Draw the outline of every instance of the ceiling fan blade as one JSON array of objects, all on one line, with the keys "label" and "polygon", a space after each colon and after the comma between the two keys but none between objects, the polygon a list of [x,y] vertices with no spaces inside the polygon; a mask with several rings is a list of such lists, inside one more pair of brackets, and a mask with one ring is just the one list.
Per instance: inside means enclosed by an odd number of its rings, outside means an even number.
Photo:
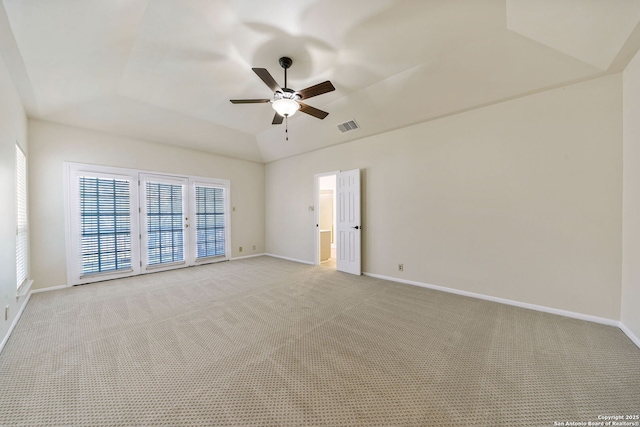
[{"label": "ceiling fan blade", "polygon": [[323,82],[296,92],[302,97],[299,99],[306,99],[323,94],[329,92],[333,91],[336,89],[330,81]]},{"label": "ceiling fan blade", "polygon": [[275,113],[272,123],[272,125],[278,125],[283,123],[284,117],[279,115],[278,113]]},{"label": "ceiling fan blade", "polygon": [[299,103],[301,107],[299,111],[310,115],[320,119],[324,119],[329,113],[310,106],[306,104],[302,103]]},{"label": "ceiling fan blade", "polygon": [[251,68],[263,81],[273,92],[282,91],[282,90],[275,80],[268,71],[267,69],[261,68]]},{"label": "ceiling fan blade", "polygon": [[258,103],[266,103],[270,102],[270,99],[241,99],[239,100],[230,100],[231,103],[235,104],[239,104]]}]

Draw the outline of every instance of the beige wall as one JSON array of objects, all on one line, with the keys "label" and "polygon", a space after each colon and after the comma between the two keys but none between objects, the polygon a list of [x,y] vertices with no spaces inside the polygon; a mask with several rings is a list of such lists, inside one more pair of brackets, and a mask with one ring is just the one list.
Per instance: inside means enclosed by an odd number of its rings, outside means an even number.
[{"label": "beige wall", "polygon": [[[16,141],[28,155],[27,138],[27,119],[19,97],[2,57],[0,55],[0,343],[4,339],[21,306],[26,301],[24,297],[16,300],[17,289],[16,284],[16,241],[15,237],[16,229],[15,206],[15,147]],[[5,309],[8,305],[10,314],[5,321]]]},{"label": "beige wall", "polygon": [[[266,164],[266,253],[313,262],[314,235],[313,213],[307,207],[313,204],[313,174],[338,170],[363,168],[363,271],[610,319],[619,320],[621,295],[622,89],[621,75],[614,75],[521,98],[272,163]],[[397,263],[404,263],[404,272],[397,272]]]},{"label": "beige wall", "polygon": [[633,59],[624,72],[623,77],[624,81],[623,90],[624,107],[623,126],[623,153],[624,157],[623,170],[623,240],[622,289],[622,305],[621,322],[640,340],[640,174],[640,53]]},{"label": "beige wall", "polygon": [[[236,208],[231,217],[232,257],[264,253],[264,164],[228,158],[178,147],[123,137],[37,120],[29,120],[29,133],[31,152],[29,164],[31,224],[32,230],[32,274],[35,279],[34,288],[66,285],[65,232],[63,169],[64,161],[130,168],[180,174],[227,179],[231,181],[231,205]],[[244,247],[242,254],[237,250],[240,245]]]}]

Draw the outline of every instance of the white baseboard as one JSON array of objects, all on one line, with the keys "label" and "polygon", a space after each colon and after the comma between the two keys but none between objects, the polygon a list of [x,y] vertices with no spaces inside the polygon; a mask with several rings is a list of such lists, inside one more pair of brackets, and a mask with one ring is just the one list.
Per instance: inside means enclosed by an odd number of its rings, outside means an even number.
[{"label": "white baseboard", "polygon": [[257,257],[264,256],[266,255],[263,253],[259,254],[256,254],[244,256],[238,257],[234,257],[229,260],[233,261],[245,259]]},{"label": "white baseboard", "polygon": [[25,300],[21,305],[6,334],[0,343],[0,353],[1,353],[9,339],[13,330],[17,324],[31,296],[31,291],[26,296]]},{"label": "white baseboard", "polygon": [[18,292],[16,296],[17,300],[18,299],[27,295],[30,291],[31,287],[34,282],[34,280],[28,279],[18,288]]},{"label": "white baseboard", "polygon": [[628,337],[639,349],[640,347],[640,338],[637,337],[624,323],[620,322],[619,323],[619,327]]},{"label": "white baseboard", "polygon": [[295,262],[310,265],[315,265],[315,263],[309,261],[291,258],[277,255],[273,254],[265,253],[264,255],[272,257],[281,259]]},{"label": "white baseboard", "polygon": [[[60,285],[62,286],[47,287],[47,288],[31,290],[27,293],[24,301],[20,307],[18,312],[11,324],[6,334],[0,343],[0,353],[1,353],[10,336],[21,317],[32,295],[32,294],[39,293],[68,288],[68,285]],[[24,296],[18,296],[21,298]]]},{"label": "white baseboard", "polygon": [[63,285],[59,285],[61,286],[56,286],[39,289],[31,290],[30,293],[31,294],[39,293],[57,290],[66,289],[70,287],[71,286]]},{"label": "white baseboard", "polygon": [[[435,290],[504,304],[567,317],[617,327],[621,329],[638,348],[640,348],[640,339],[625,325],[620,321],[579,313],[511,300],[440,286],[371,273],[363,272],[363,275],[384,280],[417,286]],[[68,288],[67,284],[40,289],[30,290],[8,330],[6,335],[0,343],[0,353],[1,353],[13,330],[17,324],[32,294],[64,289]],[[315,265],[314,263],[307,261],[265,253],[233,258],[232,261],[262,256],[268,256],[309,265]]]},{"label": "white baseboard", "polygon": [[365,272],[364,275],[376,278],[422,287],[469,297],[485,300],[537,311],[544,312],[606,325],[620,327],[620,322],[616,320],[563,310],[501,298],[450,288],[413,281],[407,280]]}]

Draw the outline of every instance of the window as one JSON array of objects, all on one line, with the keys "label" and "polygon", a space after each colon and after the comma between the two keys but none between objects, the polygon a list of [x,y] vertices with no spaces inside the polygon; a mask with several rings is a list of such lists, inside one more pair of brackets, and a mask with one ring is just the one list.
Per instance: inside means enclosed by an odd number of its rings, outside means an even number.
[{"label": "window", "polygon": [[229,259],[229,181],[143,172],[135,170],[68,163],[67,167],[67,266],[69,283],[74,285],[149,272]]},{"label": "window", "polygon": [[16,143],[16,175],[15,184],[16,228],[16,283],[18,289],[27,281],[28,271],[28,242],[29,236],[28,229],[27,206],[26,158],[26,156]]}]

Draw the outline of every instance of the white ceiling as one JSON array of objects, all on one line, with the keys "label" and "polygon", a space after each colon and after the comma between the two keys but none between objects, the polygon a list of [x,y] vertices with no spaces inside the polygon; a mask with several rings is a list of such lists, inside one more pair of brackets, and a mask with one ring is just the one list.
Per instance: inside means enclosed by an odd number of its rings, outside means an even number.
[{"label": "white ceiling", "polygon": [[[183,146],[244,159],[267,162],[542,90],[622,70],[640,45],[640,0],[106,0],[3,0],[0,12],[0,52],[8,66],[29,116],[129,136]],[[267,68],[280,85],[284,83],[278,57],[289,56],[295,61],[288,74],[288,86],[298,90],[331,79],[337,91],[309,99],[306,103],[331,113],[324,121],[298,112],[289,122],[289,142],[284,139],[284,125],[272,126],[273,111],[268,104],[233,105],[228,99],[268,98],[273,94],[250,68]],[[336,125],[354,118],[362,129],[342,135]]]}]

